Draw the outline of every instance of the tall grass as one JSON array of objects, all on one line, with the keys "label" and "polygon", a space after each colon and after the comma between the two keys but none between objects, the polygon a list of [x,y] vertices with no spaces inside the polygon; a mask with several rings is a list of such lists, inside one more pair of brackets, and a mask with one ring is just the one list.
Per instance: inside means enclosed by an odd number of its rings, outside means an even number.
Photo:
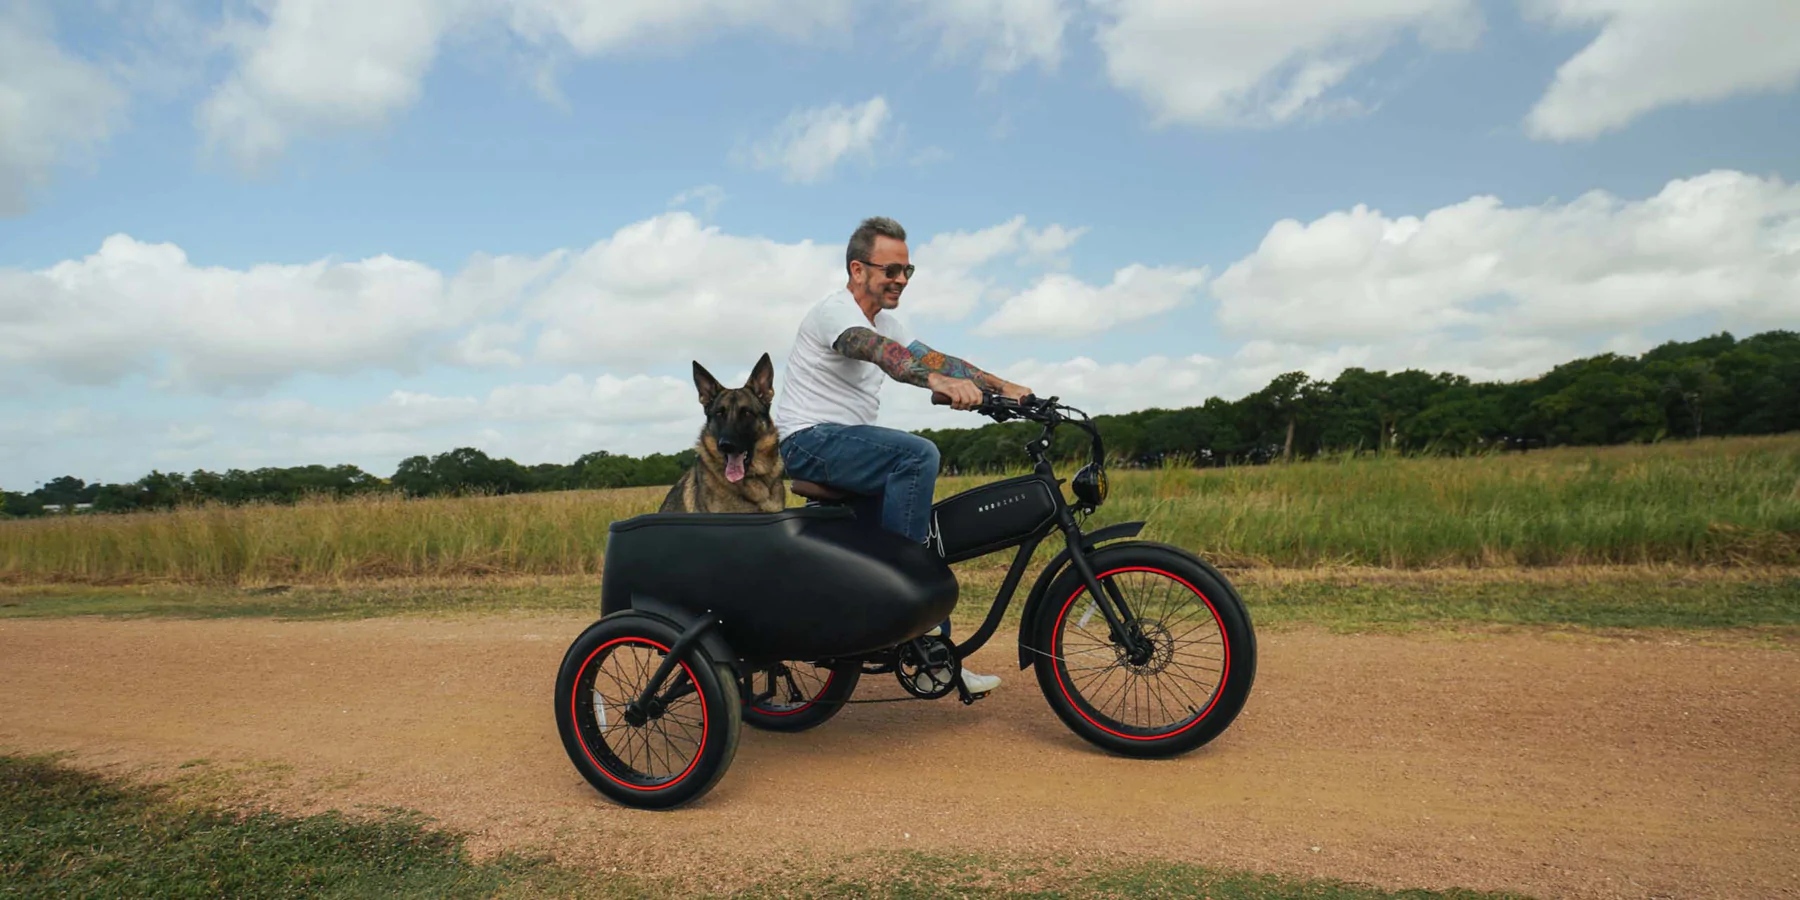
[{"label": "tall grass", "polygon": [[1345,457],[1296,465],[1197,470],[1176,468],[1116,479],[1111,502],[1101,510],[1107,520],[1148,519],[1153,536],[1206,553],[1216,561],[1239,565],[1305,566],[1338,564],[1408,568],[1446,566],[1532,566],[1586,564],[1792,564],[1800,561],[1800,434],[1460,458]]},{"label": "tall grass", "polygon": [[[1349,457],[1290,465],[1114,472],[1112,495],[1091,524],[1147,519],[1146,537],[1189,547],[1222,564],[1244,566],[1364,565],[1398,568],[1596,564],[1800,565],[1800,434],[1452,459]],[[0,522],[0,579],[17,583],[265,583],[494,574],[581,575],[600,571],[609,522],[656,509],[665,488],[423,500],[372,497],[284,506],[205,507],[118,516],[79,516]],[[939,497],[991,479],[955,476],[939,481]]]}]

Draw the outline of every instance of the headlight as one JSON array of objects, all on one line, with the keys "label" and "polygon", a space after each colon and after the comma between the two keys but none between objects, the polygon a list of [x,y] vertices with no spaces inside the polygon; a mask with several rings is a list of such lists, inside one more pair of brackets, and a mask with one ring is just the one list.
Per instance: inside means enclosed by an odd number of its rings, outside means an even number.
[{"label": "headlight", "polygon": [[1079,500],[1091,506],[1097,506],[1105,501],[1108,491],[1108,483],[1105,469],[1094,463],[1089,463],[1077,472],[1072,482],[1072,489]]}]

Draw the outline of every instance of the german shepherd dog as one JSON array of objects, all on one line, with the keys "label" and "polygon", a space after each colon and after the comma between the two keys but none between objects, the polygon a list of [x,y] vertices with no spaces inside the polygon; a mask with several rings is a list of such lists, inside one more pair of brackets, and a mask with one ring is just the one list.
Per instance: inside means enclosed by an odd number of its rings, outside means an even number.
[{"label": "german shepherd dog", "polygon": [[768,353],[763,353],[743,388],[726,389],[697,361],[693,361],[693,376],[706,419],[696,444],[697,460],[669,490],[658,512],[775,512],[785,508],[784,471],[779,451],[778,438],[770,413],[774,393],[772,364]]}]

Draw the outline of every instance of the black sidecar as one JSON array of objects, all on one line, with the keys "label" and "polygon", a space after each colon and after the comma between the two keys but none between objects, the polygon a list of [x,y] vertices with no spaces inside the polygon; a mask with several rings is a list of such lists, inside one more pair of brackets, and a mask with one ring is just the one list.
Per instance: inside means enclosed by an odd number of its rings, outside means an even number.
[{"label": "black sidecar", "polygon": [[601,615],[629,609],[659,614],[685,627],[710,611],[719,624],[710,633],[728,649],[727,659],[754,665],[773,661],[857,655],[890,646],[921,634],[943,620],[958,601],[958,584],[951,569],[935,551],[867,522],[858,521],[850,509],[842,507],[805,507],[764,514],[651,513],[611,524],[601,594]]}]

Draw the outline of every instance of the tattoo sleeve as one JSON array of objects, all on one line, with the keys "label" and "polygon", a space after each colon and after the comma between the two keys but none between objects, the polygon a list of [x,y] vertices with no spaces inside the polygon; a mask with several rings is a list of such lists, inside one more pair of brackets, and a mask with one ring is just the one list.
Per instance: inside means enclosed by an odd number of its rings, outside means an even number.
[{"label": "tattoo sleeve", "polygon": [[1003,388],[1003,380],[963,360],[936,350],[921,342],[915,341],[906,349],[927,371],[940,373],[949,377],[970,379],[980,386],[989,390],[998,391]]},{"label": "tattoo sleeve", "polygon": [[890,377],[898,381],[923,387],[927,385],[931,371],[921,364],[907,348],[869,328],[855,327],[846,330],[834,341],[833,348],[844,356],[869,362],[881,367]]}]

